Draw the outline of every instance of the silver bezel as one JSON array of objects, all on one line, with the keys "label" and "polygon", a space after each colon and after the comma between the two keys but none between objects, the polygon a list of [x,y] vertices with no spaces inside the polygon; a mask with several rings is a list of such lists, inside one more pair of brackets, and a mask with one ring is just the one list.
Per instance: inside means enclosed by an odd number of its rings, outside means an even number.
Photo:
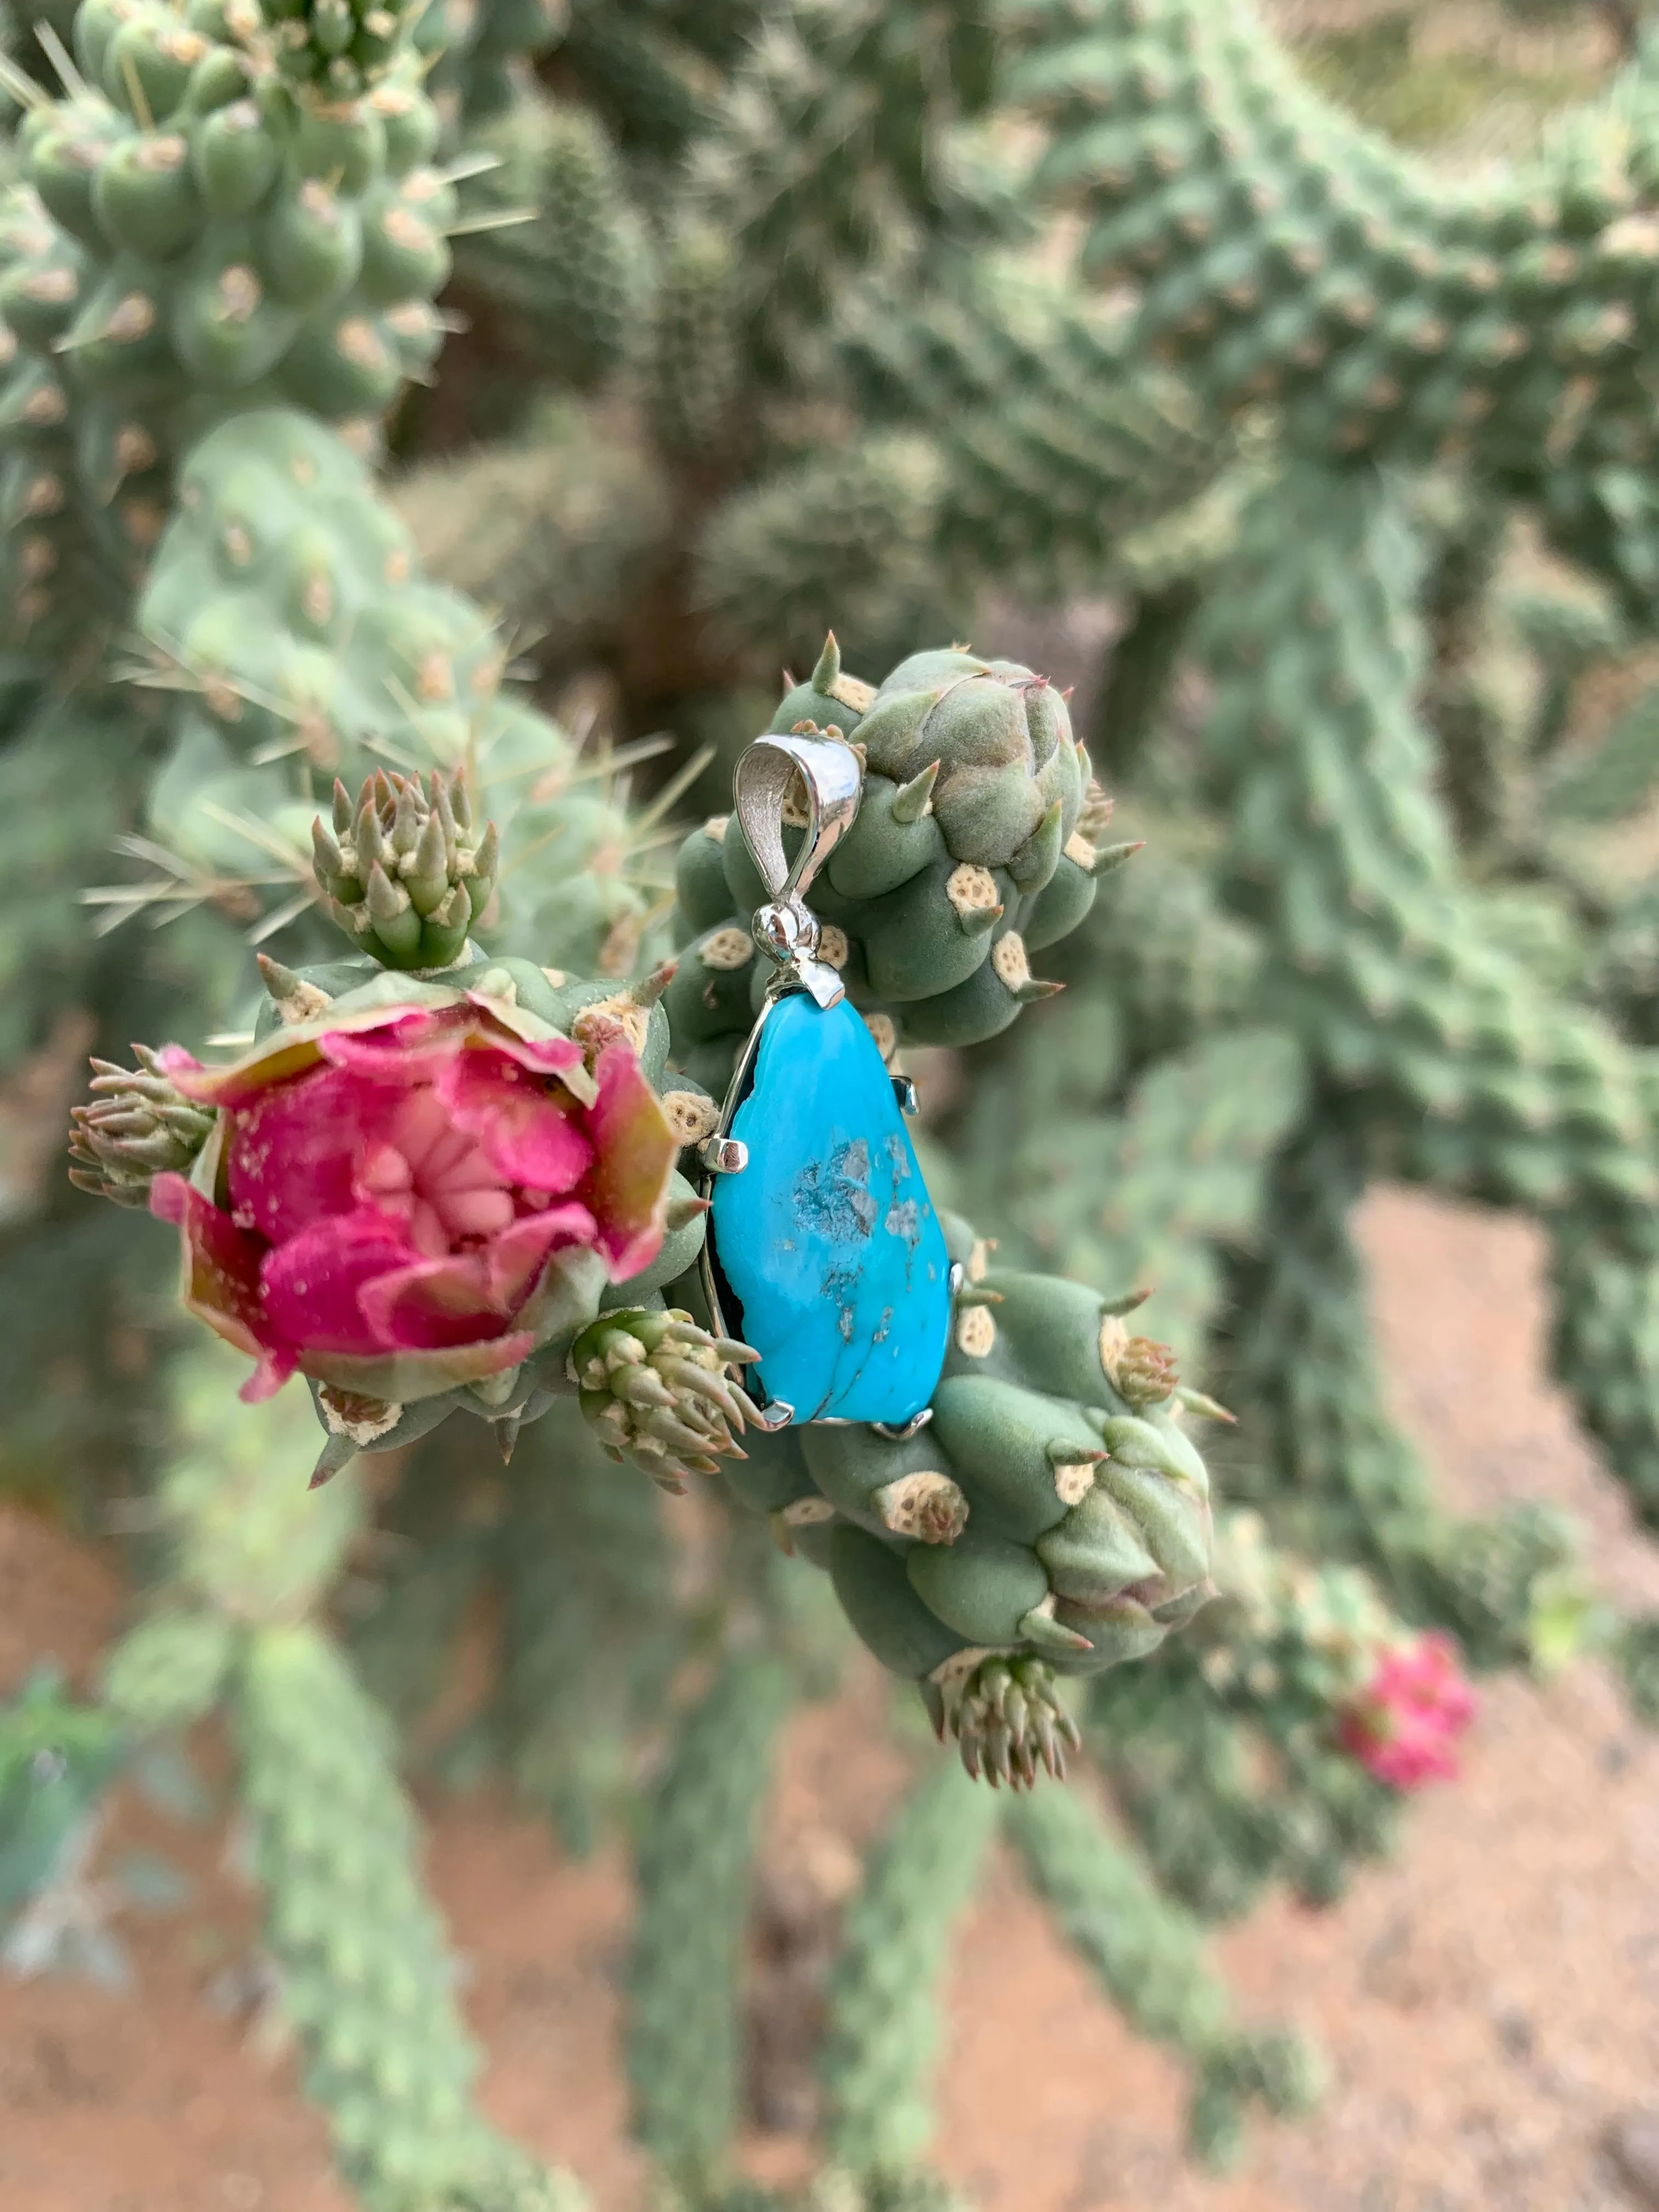
[{"label": "silver bezel", "polygon": [[[765,998],[733,1067],[715,1130],[705,1142],[716,1145],[729,1139],[736,1114],[746,1097],[762,1036],[770,1014],[783,997],[799,994],[803,988],[782,970],[769,981]],[[714,1331],[721,1336],[732,1334],[720,1292],[714,1263],[713,1216],[710,1212],[699,1258],[700,1279]],[[697,1182],[698,1195],[712,1201],[715,1184],[723,1178],[700,1162]],[[782,1410],[786,1402],[757,1396],[763,1412],[774,1407]],[[787,1409],[792,1419],[793,1408]]]}]

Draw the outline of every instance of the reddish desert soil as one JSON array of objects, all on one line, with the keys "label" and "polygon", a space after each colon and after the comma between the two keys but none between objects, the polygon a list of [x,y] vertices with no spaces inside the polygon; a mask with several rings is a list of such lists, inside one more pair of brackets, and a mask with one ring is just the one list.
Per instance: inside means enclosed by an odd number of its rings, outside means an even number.
[{"label": "reddish desert soil", "polygon": [[[1614,2212],[1629,2203],[1601,2145],[1608,2122],[1651,2097],[1659,2063],[1659,1742],[1639,1734],[1597,1666],[1583,1662],[1545,1688],[1511,1680],[1487,1691],[1461,1781],[1420,1805],[1399,1860],[1364,1874],[1342,1910],[1318,1917],[1277,1906],[1221,1939],[1219,1951],[1246,2012],[1294,2014],[1318,2030],[1335,2063],[1334,2091],[1314,2124],[1257,2129],[1246,2169],[1224,2181],[1194,2175],[1178,2156],[1179,2073],[1124,2033],[1001,1865],[969,1925],[954,1976],[939,2156],[991,2212],[1089,2212],[1153,2205],[1175,2212]],[[163,1849],[197,1881],[183,1912],[125,1921],[138,1985],[125,1996],[64,1981],[0,1985],[0,2204],[6,2212],[348,2212],[328,2168],[322,2124],[301,2102],[269,2025],[237,2013],[226,1994],[251,1955],[252,1911],[214,1828],[185,1832],[130,1808],[116,1841]],[[1368,1205],[1364,1228],[1398,1413],[1465,1506],[1522,1492],[1550,1495],[1583,1516],[1598,1571],[1623,1599],[1659,1602],[1659,1553],[1633,1536],[1621,1500],[1541,1377],[1538,1243],[1525,1225],[1389,1191]],[[641,2194],[613,2052],[625,1890],[616,1863],[564,1864],[539,1827],[484,1806],[433,1806],[430,1872],[467,1966],[469,2010],[490,2056],[485,2094],[498,2121],[586,2177],[603,2212],[625,2212]],[[872,1825],[902,1771],[898,1755],[868,1733],[880,1696],[868,1678],[797,1728],[775,1808],[775,1863],[833,1862]],[[84,1668],[118,1611],[118,1589],[102,1564],[34,1522],[0,1516],[0,1686],[43,1650]],[[803,2169],[796,2138],[755,2135],[745,2162],[779,2179]]]}]

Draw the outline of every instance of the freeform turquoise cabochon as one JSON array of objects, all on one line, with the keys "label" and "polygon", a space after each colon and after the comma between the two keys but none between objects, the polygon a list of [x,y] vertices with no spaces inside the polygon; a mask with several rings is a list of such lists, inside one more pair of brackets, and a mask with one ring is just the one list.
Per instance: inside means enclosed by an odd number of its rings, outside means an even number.
[{"label": "freeform turquoise cabochon", "polygon": [[880,1055],[862,1019],[846,1000],[824,1011],[804,992],[784,996],[771,1007],[761,1031],[750,1087],[727,1133],[749,1148],[745,1170],[715,1178],[710,1224],[715,1261],[732,1304],[724,1319],[758,1352],[757,1380],[767,1400],[789,1403],[798,1422],[825,1418],[902,1425],[929,1404],[944,1364],[950,1322],[949,1262],[944,1237]]}]

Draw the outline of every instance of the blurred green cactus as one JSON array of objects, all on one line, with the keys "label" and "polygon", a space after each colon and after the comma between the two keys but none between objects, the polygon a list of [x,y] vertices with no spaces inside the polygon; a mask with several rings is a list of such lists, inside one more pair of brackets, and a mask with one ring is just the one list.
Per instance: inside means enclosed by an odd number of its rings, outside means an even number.
[{"label": "blurred green cactus", "polygon": [[[149,1480],[149,1580],[87,1710],[52,1690],[0,1713],[0,1911],[28,1911],[82,1844],[117,1748],[226,1712],[283,1999],[348,2181],[370,2206],[512,2212],[580,2200],[485,2123],[397,1763],[505,1778],[574,1850],[627,1822],[640,1889],[624,2038],[635,2132],[684,2212],[782,2203],[742,2183],[746,1929],[777,1735],[856,1643],[908,1683],[956,1756],[924,1753],[847,1906],[827,1994],[817,2212],[943,2212],[957,2200],[926,2165],[939,1978],[996,1829],[1110,2002],[1188,2066],[1194,2149],[1231,2157],[1247,2109],[1305,2110],[1320,2067],[1289,2031],[1235,2021],[1198,1930],[1279,1887],[1323,1905],[1398,1829],[1403,1788],[1367,1765],[1355,1716],[1393,1654],[1547,1670],[1595,1635],[1653,1717],[1653,1623],[1605,1623],[1561,1516],[1522,1501],[1480,1521],[1452,1514],[1385,1410],[1352,1215],[1385,1175],[1532,1212],[1548,1242],[1554,1369],[1643,1514],[1659,1514],[1656,890],[1638,823],[1656,788],[1649,644],[1659,608],[1650,199],[1659,137],[1650,52],[1513,173],[1467,184],[1361,129],[1249,16],[1194,1],[439,0],[31,0],[0,72],[15,116],[0,216],[0,811],[21,823],[0,875],[0,1291],[18,1314],[0,1353],[0,1482],[86,1516]],[[620,1047],[679,1149],[653,1261],[588,1297],[540,1352],[411,1407],[324,1384],[248,1409],[165,1322],[163,1244],[35,1169],[11,1124],[87,1040],[100,1056],[72,1139],[73,1182],[136,1209],[161,1174],[223,1198],[222,1124],[179,1092],[153,1048],[267,1048],[426,994],[569,1045],[578,1088]],[[898,1082],[921,1082],[925,1164],[957,1266],[944,1369],[921,1426],[767,1428],[702,1296],[700,1154],[769,976],[750,924],[766,893],[729,800],[737,751],[764,728],[845,744],[862,768],[860,811],[811,889],[823,948]],[[432,1736],[465,1623],[500,1623],[489,1681],[459,1731]],[[40,1706],[86,1756],[37,1769]],[[365,1548],[334,1626],[347,1551],[369,1516],[396,1541]]]}]

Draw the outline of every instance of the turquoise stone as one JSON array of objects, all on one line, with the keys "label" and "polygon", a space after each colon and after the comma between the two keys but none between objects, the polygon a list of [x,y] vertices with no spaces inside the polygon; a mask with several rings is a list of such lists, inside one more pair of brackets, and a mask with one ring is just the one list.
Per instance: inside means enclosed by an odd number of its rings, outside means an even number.
[{"label": "turquoise stone", "polygon": [[749,1089],[727,1133],[749,1148],[745,1170],[714,1178],[710,1231],[726,1322],[760,1353],[757,1376],[766,1400],[788,1402],[798,1422],[825,1418],[902,1425],[929,1403],[944,1364],[951,1310],[947,1249],[884,1065],[862,1018],[846,1000],[823,1011],[804,992],[781,999],[762,1028]]}]

